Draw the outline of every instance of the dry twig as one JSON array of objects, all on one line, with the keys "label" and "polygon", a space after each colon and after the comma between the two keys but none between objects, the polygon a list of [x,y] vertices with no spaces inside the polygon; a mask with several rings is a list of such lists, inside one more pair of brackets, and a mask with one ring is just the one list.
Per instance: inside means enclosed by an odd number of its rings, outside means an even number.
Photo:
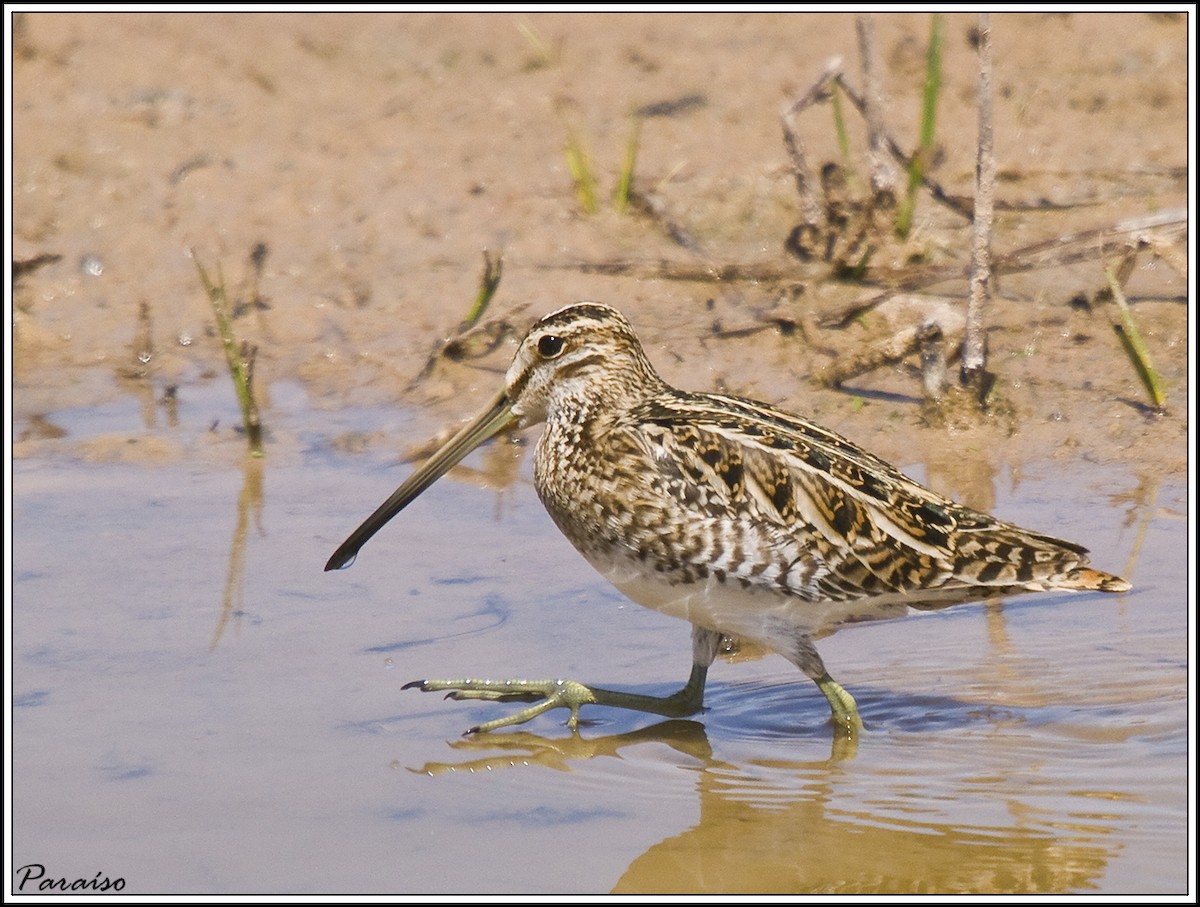
[{"label": "dry twig", "polygon": [[842,62],[840,56],[830,59],[821,73],[806,92],[784,107],[781,113],[784,142],[792,167],[800,202],[801,214],[800,223],[793,233],[794,246],[797,251],[813,254],[818,245],[818,238],[823,231],[823,216],[821,200],[813,174],[807,160],[803,143],[795,126],[798,115],[806,109],[827,96],[830,82],[840,77]]},{"label": "dry twig", "polygon": [[[937,321],[930,319],[921,324],[907,327],[882,340],[854,352],[843,355],[815,375],[815,379],[826,386],[837,387],[849,379],[884,366],[900,362],[914,352],[921,352],[924,360],[933,344],[942,349],[943,330]],[[944,375],[944,353],[942,357]]]},{"label": "dry twig", "polygon": [[[1187,210],[1173,209],[1143,218],[1127,220],[1034,243],[993,258],[992,275],[1016,273],[1071,264],[1096,259],[1099,249],[1126,241],[1132,236],[1143,242],[1164,245],[1169,239],[1185,233],[1188,226]],[[875,270],[872,276],[877,283],[885,284],[888,288],[828,313],[821,320],[822,327],[843,327],[884,302],[897,292],[911,292],[951,280],[969,278],[969,266],[960,264],[934,268],[927,267],[900,269],[889,272]]]},{"label": "dry twig", "polygon": [[976,175],[976,192],[972,236],[972,259],[969,283],[970,287],[962,359],[960,366],[960,383],[965,387],[980,388],[986,371],[986,336],[984,328],[984,313],[991,300],[991,246],[996,163],[993,150],[991,79],[991,41],[989,14],[981,13],[979,17],[978,59],[979,63],[979,116]]},{"label": "dry twig", "polygon": [[873,194],[885,193],[894,199],[897,180],[897,171],[888,157],[887,148],[888,140],[883,122],[884,97],[882,84],[878,75],[878,61],[874,41],[873,18],[868,14],[861,14],[856,17],[856,27],[862,67],[865,108],[864,115],[868,130],[868,151],[871,168],[871,184]]}]

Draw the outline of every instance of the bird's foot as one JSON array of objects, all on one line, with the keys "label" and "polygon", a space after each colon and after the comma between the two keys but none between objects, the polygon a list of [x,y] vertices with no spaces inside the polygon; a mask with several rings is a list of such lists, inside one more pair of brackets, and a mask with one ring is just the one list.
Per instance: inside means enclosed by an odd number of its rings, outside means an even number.
[{"label": "bird's foot", "polygon": [[834,727],[835,737],[857,738],[862,733],[863,727],[855,699],[826,673],[815,681],[831,707],[831,719]]},{"label": "bird's foot", "polygon": [[558,679],[533,681],[525,680],[494,681],[488,680],[460,679],[456,680],[421,680],[405,684],[403,689],[418,688],[425,692],[444,691],[449,699],[462,700],[482,700],[502,702],[532,702],[536,704],[504,717],[486,722],[468,729],[466,734],[485,733],[500,728],[524,723],[551,709],[567,708],[571,711],[566,725],[572,729],[577,728],[579,710],[584,705],[597,703],[596,696],[590,688],[578,682]]}]

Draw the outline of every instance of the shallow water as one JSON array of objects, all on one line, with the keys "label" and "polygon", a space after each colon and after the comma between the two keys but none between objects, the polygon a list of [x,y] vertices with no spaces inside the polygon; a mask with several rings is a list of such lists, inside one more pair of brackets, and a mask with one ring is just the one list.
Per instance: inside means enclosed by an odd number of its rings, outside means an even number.
[{"label": "shallow water", "polygon": [[[443,479],[370,543],[350,571],[321,572],[331,550],[408,472],[381,453],[341,454],[329,439],[371,425],[409,435],[412,423],[394,412],[316,413],[287,389],[275,392],[275,443],[264,460],[238,468],[239,455],[168,458],[159,466],[44,455],[14,462],[13,811],[15,865],[43,864],[49,877],[123,877],[125,892],[569,893],[626,892],[1185,892],[1187,883],[1187,485],[1089,464],[1032,466],[985,481],[998,515],[1088,544],[1095,564],[1133,581],[1130,595],[1037,595],[843,629],[819,644],[830,671],[857,697],[867,729],[856,752],[832,744],[824,699],[782,658],[739,655],[712,668],[704,714],[683,722],[594,708],[574,735],[554,711],[511,733],[462,739],[462,730],[514,706],[459,702],[399,689],[405,681],[430,676],[559,676],[663,694],[686,679],[690,656],[687,626],[622,601],[557,534],[532,491],[529,458],[507,443],[473,455],[466,465],[515,471],[517,481],[502,489]],[[54,422],[83,440],[137,417],[135,402],[54,416]]]}]

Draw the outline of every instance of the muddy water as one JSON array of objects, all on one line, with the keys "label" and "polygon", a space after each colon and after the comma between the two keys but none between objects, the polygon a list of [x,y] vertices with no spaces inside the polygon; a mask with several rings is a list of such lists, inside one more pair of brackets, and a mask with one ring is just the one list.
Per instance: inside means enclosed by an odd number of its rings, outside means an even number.
[{"label": "muddy water", "polygon": [[[158,466],[62,456],[14,462],[13,809],[18,865],[44,864],[48,876],[125,878],[125,892],[1179,892],[1185,889],[1187,740],[1186,486],[1140,478],[1110,467],[1049,465],[979,477],[1003,516],[1087,542],[1098,565],[1126,575],[1136,587],[1129,595],[1036,596],[842,629],[820,646],[831,671],[857,696],[867,729],[855,753],[831,745],[826,706],[814,686],[779,658],[736,656],[712,669],[706,712],[687,722],[595,709],[574,735],[553,712],[512,733],[463,740],[461,731],[512,706],[451,702],[399,688],[409,679],[450,674],[560,676],[661,693],[685,679],[690,653],[686,626],[624,602],[559,537],[534,496],[525,448],[505,442],[472,456],[467,466],[515,477],[509,484],[444,479],[377,537],[348,572],[321,573],[327,554],[407,470],[391,454],[339,452],[327,439],[377,424],[406,436],[422,425],[403,413],[350,410],[330,419],[287,388],[276,393],[276,431],[297,441],[241,468],[204,456]],[[138,418],[136,401],[56,418],[76,436]]]}]

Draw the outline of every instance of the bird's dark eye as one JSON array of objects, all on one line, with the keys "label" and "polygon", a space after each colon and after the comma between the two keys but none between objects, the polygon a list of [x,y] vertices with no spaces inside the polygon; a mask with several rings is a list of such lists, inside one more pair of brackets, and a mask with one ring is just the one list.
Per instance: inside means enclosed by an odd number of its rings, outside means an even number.
[{"label": "bird's dark eye", "polygon": [[541,337],[538,342],[538,350],[540,355],[546,359],[552,359],[558,356],[563,351],[564,345],[564,340],[560,337],[552,334]]}]

